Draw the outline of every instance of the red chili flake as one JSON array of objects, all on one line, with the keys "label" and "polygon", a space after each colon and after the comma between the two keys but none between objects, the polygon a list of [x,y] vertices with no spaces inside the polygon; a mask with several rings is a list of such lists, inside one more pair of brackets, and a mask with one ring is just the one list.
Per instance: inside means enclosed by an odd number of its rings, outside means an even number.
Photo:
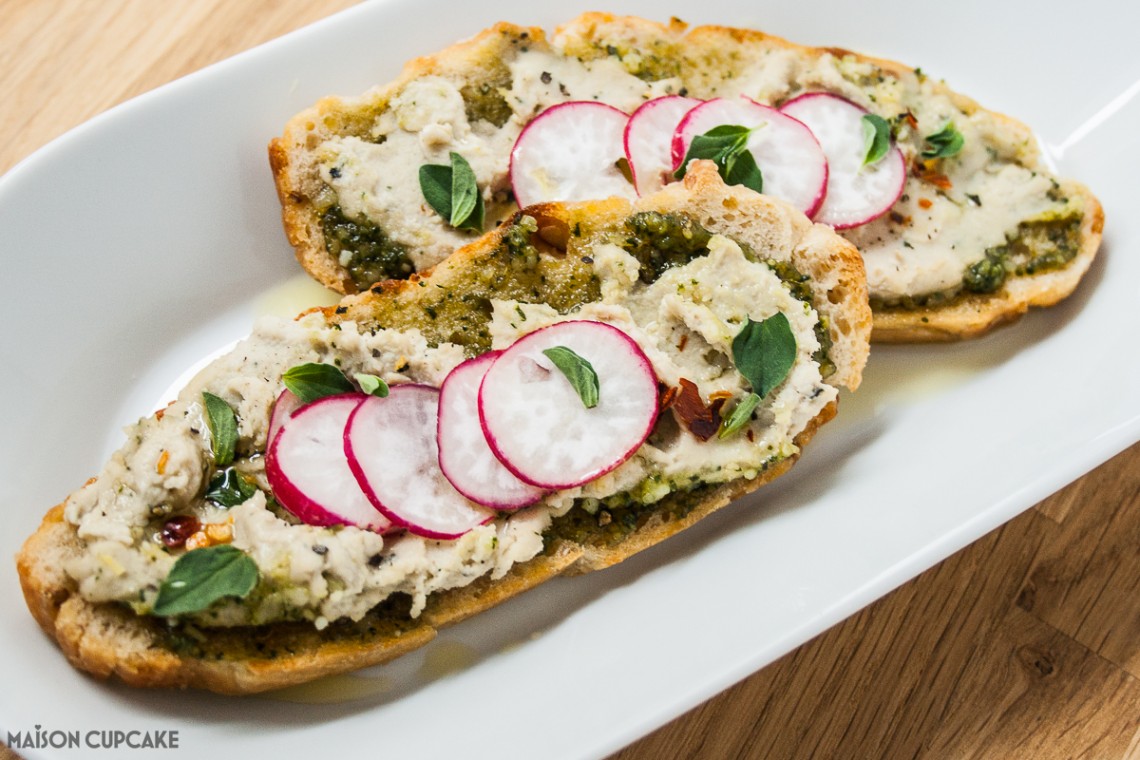
[{"label": "red chili flake", "polygon": [[687,333],[683,333],[678,343],[677,347],[678,351],[682,351],[683,352],[687,344],[689,335]]},{"label": "red chili flake", "polygon": [[680,389],[674,405],[677,415],[693,434],[703,441],[709,440],[719,429],[721,422],[720,410],[728,398],[718,393],[709,406],[705,404],[696,385],[683,377],[680,381]]},{"label": "red chili flake", "polygon": [[950,190],[953,186],[951,181],[946,175],[934,170],[931,165],[932,162],[925,162],[920,160],[916,160],[913,167],[913,173],[917,178],[942,190]]},{"label": "red chili flake", "polygon": [[170,518],[164,523],[160,533],[160,539],[167,548],[177,548],[183,546],[189,538],[200,530],[201,524],[197,517],[190,515],[177,515]]},{"label": "red chili flake", "polygon": [[154,414],[155,420],[161,420],[164,416],[166,409],[176,402],[172,399],[166,406],[157,410]]},{"label": "red chili flake", "polygon": [[946,175],[939,173],[935,173],[925,178],[924,179],[942,190],[950,190],[953,186],[951,181]]},{"label": "red chili flake", "polygon": [[677,398],[680,389],[673,386],[671,386],[664,389],[664,390],[660,395],[660,411],[664,411],[673,405]]},{"label": "red chili flake", "polygon": [[919,206],[924,209],[928,209],[932,207],[933,203],[930,199],[924,198],[920,198],[917,202]]}]

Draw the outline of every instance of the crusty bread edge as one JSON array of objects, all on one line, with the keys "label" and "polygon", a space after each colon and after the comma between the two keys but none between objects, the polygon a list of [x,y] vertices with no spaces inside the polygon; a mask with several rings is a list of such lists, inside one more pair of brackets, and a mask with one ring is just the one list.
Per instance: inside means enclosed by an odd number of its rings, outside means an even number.
[{"label": "crusty bread edge", "polygon": [[209,659],[179,654],[163,646],[154,630],[162,622],[140,616],[117,604],[87,602],[70,581],[63,581],[61,572],[45,562],[64,542],[78,544],[74,529],[63,521],[63,504],[49,510],[38,530],[25,542],[16,559],[23,596],[38,625],[56,642],[72,665],[101,679],[114,678],[135,687],[193,687],[225,694],[250,694],[303,683],[327,675],[385,663],[432,641],[439,627],[459,621],[537,585],[562,572],[581,556],[572,546],[561,546],[513,569],[506,577],[490,583],[485,577],[466,587],[435,595],[424,615],[397,635],[380,636],[370,641],[323,640],[314,628],[293,651],[264,658]]}]

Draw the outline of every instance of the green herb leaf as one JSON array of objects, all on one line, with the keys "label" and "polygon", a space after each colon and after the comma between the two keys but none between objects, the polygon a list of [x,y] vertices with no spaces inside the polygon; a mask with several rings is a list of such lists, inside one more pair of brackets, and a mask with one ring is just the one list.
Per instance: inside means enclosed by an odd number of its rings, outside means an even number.
[{"label": "green herb leaf", "polygon": [[745,127],[737,125],[720,125],[703,134],[694,137],[679,168],[674,173],[674,177],[679,180],[685,175],[689,162],[695,159],[703,159],[712,160],[720,165],[725,157],[733,153],[738,153],[746,147],[748,136],[751,130]]},{"label": "green herb leaf", "polygon": [[733,359],[739,372],[748,380],[753,390],[762,399],[788,376],[796,357],[796,341],[787,318],[783,313],[779,312],[759,323],[749,318],[741,331],[732,342]]},{"label": "green herb leaf", "polygon": [[240,473],[232,466],[214,475],[209,482],[205,498],[222,507],[229,508],[244,502],[253,496],[258,490],[256,484]]},{"label": "green herb leaf", "polygon": [[449,223],[459,229],[471,229],[478,232],[482,231],[484,212],[481,193],[478,188],[476,177],[469,163],[462,156],[455,152],[450,152],[452,175],[451,196],[452,210]]},{"label": "green herb leaf", "polygon": [[388,396],[389,392],[389,386],[383,379],[375,375],[363,373],[355,373],[354,378],[365,393],[382,398]]},{"label": "green herb leaf", "polygon": [[750,420],[753,412],[761,401],[761,397],[755,393],[751,393],[735,405],[731,414],[723,420],[717,437],[723,439],[729,437],[745,427]]},{"label": "green herb leaf", "polygon": [[203,391],[202,395],[207,415],[207,421],[211,434],[211,444],[216,466],[227,466],[233,461],[235,455],[238,436],[238,428],[236,414],[226,401],[216,395]]},{"label": "green herb leaf", "polygon": [[864,138],[864,150],[865,154],[863,162],[864,166],[876,163],[886,155],[890,148],[890,127],[887,121],[878,115],[869,113],[862,116],[862,123]]},{"label": "green herb leaf", "polygon": [[419,167],[419,179],[422,193],[430,206],[454,228],[482,232],[485,213],[482,195],[479,191],[475,175],[469,163],[458,153],[450,152],[450,166],[429,164]]},{"label": "green herb leaf", "polygon": [[305,404],[327,396],[351,392],[356,389],[340,369],[333,365],[320,363],[307,363],[290,368],[283,374],[284,385]]},{"label": "green herb leaf", "polygon": [[751,151],[746,149],[730,160],[723,174],[726,184],[733,185],[741,185],[758,192],[762,192],[763,181],[761,172]]},{"label": "green herb leaf", "polygon": [[743,185],[758,192],[762,191],[762,175],[753,155],[747,148],[748,139],[751,134],[765,125],[762,124],[752,128],[736,125],[720,125],[701,135],[694,137],[680,166],[674,173],[675,178],[680,179],[685,175],[688,163],[695,159],[704,159],[711,160],[718,166],[718,171],[727,184]]},{"label": "green herb leaf", "polygon": [[152,610],[153,614],[163,617],[190,614],[204,610],[217,601],[226,597],[244,598],[256,586],[259,579],[259,572],[255,562],[247,555],[228,543],[189,551],[178,559],[161,585]]},{"label": "green herb leaf", "polygon": [[445,165],[428,164],[419,167],[419,179],[422,192],[426,201],[444,219],[450,220],[452,207],[451,200],[452,168]]},{"label": "green herb leaf", "polygon": [[567,347],[561,346],[556,346],[542,351],[566,377],[582,401],[586,408],[595,408],[599,402],[599,382],[596,372],[588,361]]},{"label": "green herb leaf", "polygon": [[924,138],[928,146],[920,153],[923,159],[933,159],[950,157],[960,152],[964,145],[964,139],[952,121],[948,121],[944,127],[938,132]]}]

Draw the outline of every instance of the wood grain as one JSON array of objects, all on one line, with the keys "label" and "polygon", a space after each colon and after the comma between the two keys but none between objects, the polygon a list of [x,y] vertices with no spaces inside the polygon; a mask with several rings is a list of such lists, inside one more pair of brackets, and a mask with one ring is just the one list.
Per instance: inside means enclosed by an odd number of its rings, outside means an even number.
[{"label": "wood grain", "polygon": [[1140,597],[1135,586],[1140,575],[1140,444],[794,652],[614,756],[614,760],[661,757],[836,758],[984,758],[1051,760],[1078,758],[1109,760],[1140,757],[1140,679],[1123,664],[1135,662],[1140,634]]},{"label": "wood grain", "polygon": [[[651,758],[1031,758],[1044,760],[1140,758],[1140,444],[799,649],[615,755],[616,760]],[[353,4],[354,0],[177,0],[0,0],[0,172],[67,130],[123,100]],[[16,755],[0,745],[0,760],[12,760]]]}]

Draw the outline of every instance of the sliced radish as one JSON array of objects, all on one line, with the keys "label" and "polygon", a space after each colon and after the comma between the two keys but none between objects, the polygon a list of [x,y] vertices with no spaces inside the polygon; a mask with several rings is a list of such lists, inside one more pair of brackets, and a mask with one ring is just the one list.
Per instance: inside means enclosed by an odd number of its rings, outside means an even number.
[{"label": "sliced radish", "polygon": [[353,473],[373,505],[391,519],[417,535],[439,539],[456,538],[493,518],[493,513],[469,501],[451,485],[440,469],[438,457],[437,429],[439,390],[432,387],[416,384],[393,385],[387,397],[370,396],[354,410],[344,431],[344,447]]},{"label": "sliced radish", "polygon": [[483,376],[500,352],[489,352],[461,364],[448,375],[440,389],[438,433],[440,469],[457,490],[472,501],[497,509],[517,509],[538,501],[547,491],[520,480],[500,462],[487,442],[478,415],[478,393]]},{"label": "sliced radish", "polygon": [[300,399],[287,389],[281,392],[273,405],[266,437],[267,449],[271,446],[279,430],[303,405]]},{"label": "sliced radish", "polygon": [[[581,485],[616,468],[633,454],[651,432],[658,410],[657,381],[648,358],[631,338],[613,326],[593,321],[567,321],[541,329],[523,337],[499,355],[485,374],[479,393],[479,412],[486,437],[496,455],[518,477],[541,488],[560,489]],[[590,363],[598,377],[598,405],[588,409],[569,380],[542,351],[559,346],[566,347]]]},{"label": "sliced radish", "polygon": [[277,501],[286,509],[307,524],[320,526],[351,525],[381,532],[391,527],[391,522],[374,507],[362,490],[349,466],[343,444],[346,423],[353,412],[368,396],[353,393],[326,397],[308,404],[293,414],[288,423],[280,428],[267,453],[265,464],[267,477]]},{"label": "sliced radish", "polygon": [[683,117],[693,108],[701,104],[702,100],[676,95],[652,99],[643,104],[630,116],[624,132],[624,147],[637,193],[643,195],[655,192],[671,181],[675,165],[672,154],[672,137]]},{"label": "sliced radish", "polygon": [[690,110],[682,120],[673,136],[672,153],[675,169],[679,168],[694,138],[722,125],[736,125],[754,129],[746,143],[763,175],[763,193],[786,200],[809,216],[813,215],[823,202],[827,186],[828,166],[824,152],[809,128],[790,116],[744,97],[710,100]]},{"label": "sliced radish", "polygon": [[517,139],[511,154],[510,175],[515,198],[520,207],[551,201],[576,201],[620,196],[632,199],[637,195],[617,163],[624,158],[623,135],[628,115],[613,107],[593,101],[573,101],[556,105],[546,110],[527,125]]},{"label": "sliced radish", "polygon": [[816,220],[841,230],[869,222],[887,212],[902,194],[906,178],[906,163],[901,151],[894,145],[883,158],[871,165],[863,165],[866,152],[862,119],[869,112],[844,98],[828,93],[808,93],[792,100],[782,106],[780,111],[799,120],[808,126],[819,141],[828,160],[829,174],[825,201],[814,216]]}]

